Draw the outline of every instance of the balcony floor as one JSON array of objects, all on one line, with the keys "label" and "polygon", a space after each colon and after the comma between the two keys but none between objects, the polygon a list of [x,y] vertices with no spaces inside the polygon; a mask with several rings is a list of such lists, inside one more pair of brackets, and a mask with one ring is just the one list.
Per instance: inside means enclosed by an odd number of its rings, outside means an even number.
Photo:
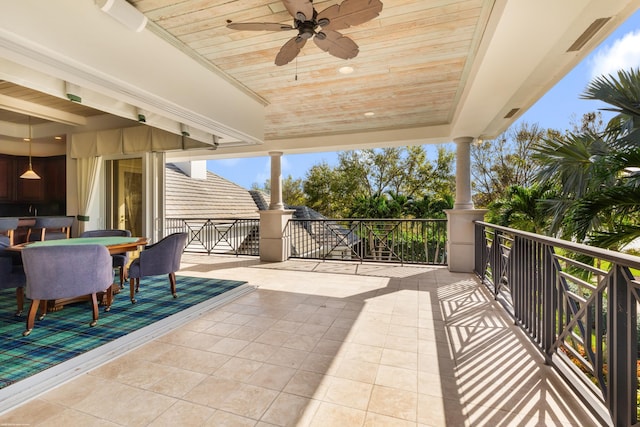
[{"label": "balcony floor", "polygon": [[542,357],[472,275],[451,273],[441,267],[408,266],[299,261],[253,265],[251,260],[184,254],[182,274],[249,281],[257,289],[32,400],[0,416],[0,424],[63,426],[322,426],[582,426],[598,425],[551,369],[543,364]]}]

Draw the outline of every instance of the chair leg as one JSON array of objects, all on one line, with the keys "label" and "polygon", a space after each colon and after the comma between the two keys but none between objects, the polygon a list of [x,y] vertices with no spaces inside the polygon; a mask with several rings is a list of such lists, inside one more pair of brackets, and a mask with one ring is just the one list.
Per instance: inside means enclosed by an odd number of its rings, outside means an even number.
[{"label": "chair leg", "polygon": [[138,287],[139,285],[139,279],[133,278],[129,278],[130,290],[130,299],[133,304],[135,304],[136,303],[135,294],[137,288],[136,285],[136,280],[138,283]]},{"label": "chair leg", "polygon": [[90,324],[90,327],[94,327],[97,323],[99,312],[97,298],[97,294],[92,292],[91,297],[93,320]]},{"label": "chair leg", "polygon": [[21,316],[23,311],[24,305],[24,289],[23,287],[20,287],[16,288],[16,295],[17,309],[16,316]]},{"label": "chair leg", "polygon": [[113,293],[114,295],[113,288],[112,289],[113,284],[112,283],[105,291],[105,300],[106,298],[105,305],[105,312],[109,312],[111,309],[112,304],[113,300]]},{"label": "chair leg", "polygon": [[34,326],[36,314],[40,305],[40,300],[32,300],[28,313],[26,321],[26,329],[23,333],[23,336],[28,336],[31,332]]},{"label": "chair leg", "polygon": [[170,286],[171,292],[174,298],[177,298],[176,287],[176,279],[174,271],[168,274],[170,275],[169,276]]},{"label": "chair leg", "polygon": [[125,267],[123,266],[119,268],[120,290],[124,288],[125,274]]}]

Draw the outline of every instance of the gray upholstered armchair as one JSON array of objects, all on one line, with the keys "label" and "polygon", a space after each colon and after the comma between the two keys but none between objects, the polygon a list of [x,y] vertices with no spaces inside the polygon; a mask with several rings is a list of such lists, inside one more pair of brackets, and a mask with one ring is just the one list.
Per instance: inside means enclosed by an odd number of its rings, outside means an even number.
[{"label": "gray upholstered armchair", "polygon": [[140,257],[134,260],[129,267],[128,273],[130,286],[130,298],[132,303],[136,303],[135,292],[139,292],[140,277],[168,274],[170,283],[170,289],[174,298],[177,298],[175,272],[179,270],[182,254],[186,244],[187,237],[187,233],[175,233],[168,236],[154,244],[146,246],[144,250],[140,253]]},{"label": "gray upholstered armchair", "polygon": [[0,289],[7,289],[16,288],[16,299],[17,307],[16,316],[20,316],[23,310],[24,300],[24,293],[25,277],[23,272],[21,266],[14,266],[12,258],[8,257],[0,256]]},{"label": "gray upholstered armchair", "polygon": [[27,241],[36,241],[62,239],[66,239],[70,237],[70,233],[74,218],[71,216],[67,216],[63,217],[37,217],[33,227],[29,229],[27,236]]},{"label": "gray upholstered armchair", "polygon": [[[119,271],[120,288],[124,288],[125,272],[126,266],[129,261],[129,256],[127,252],[122,254],[112,254],[112,264],[113,268],[117,268]],[[131,233],[129,230],[113,229],[106,229],[104,230],[96,230],[86,231],[81,234],[80,237],[97,237],[114,236],[131,237]]]},{"label": "gray upholstered armchair", "polygon": [[46,313],[46,300],[81,297],[86,295],[90,296],[93,310],[93,320],[89,326],[95,326],[98,318],[98,310],[97,293],[107,291],[107,306],[111,301],[111,295],[110,288],[113,282],[112,258],[106,247],[101,245],[71,245],[69,246],[52,246],[26,247],[22,252],[22,257],[27,284],[26,294],[32,301],[29,309],[24,336],[29,335],[34,326],[34,320],[40,305],[41,313],[39,320],[43,319]]}]

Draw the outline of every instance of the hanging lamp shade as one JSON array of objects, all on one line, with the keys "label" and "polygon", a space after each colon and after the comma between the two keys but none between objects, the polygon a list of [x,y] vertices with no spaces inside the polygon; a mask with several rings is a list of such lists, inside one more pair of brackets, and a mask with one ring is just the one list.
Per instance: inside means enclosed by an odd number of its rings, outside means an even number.
[{"label": "hanging lamp shade", "polygon": [[33,169],[32,164],[32,153],[31,130],[31,118],[29,115],[29,121],[28,125],[29,129],[29,134],[28,138],[23,139],[29,142],[29,163],[28,168],[19,178],[26,179],[42,179]]}]

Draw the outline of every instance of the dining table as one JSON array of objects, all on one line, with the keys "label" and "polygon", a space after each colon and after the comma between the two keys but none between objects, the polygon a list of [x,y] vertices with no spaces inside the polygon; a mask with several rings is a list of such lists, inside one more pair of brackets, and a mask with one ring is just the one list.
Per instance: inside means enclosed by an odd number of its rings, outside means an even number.
[{"label": "dining table", "polygon": [[[144,237],[108,236],[100,237],[82,237],[63,239],[48,240],[22,243],[5,248],[5,250],[19,253],[27,247],[56,246],[81,245],[102,245],[106,247],[111,255],[135,251],[140,247],[144,246],[148,243],[148,239]],[[57,311],[63,308],[64,305],[80,301],[86,300],[88,297],[76,297],[46,301],[46,310],[49,312]],[[120,284],[114,281],[111,287],[104,292],[100,297],[101,305],[106,306],[105,310],[109,311],[114,295],[120,292]]]}]

